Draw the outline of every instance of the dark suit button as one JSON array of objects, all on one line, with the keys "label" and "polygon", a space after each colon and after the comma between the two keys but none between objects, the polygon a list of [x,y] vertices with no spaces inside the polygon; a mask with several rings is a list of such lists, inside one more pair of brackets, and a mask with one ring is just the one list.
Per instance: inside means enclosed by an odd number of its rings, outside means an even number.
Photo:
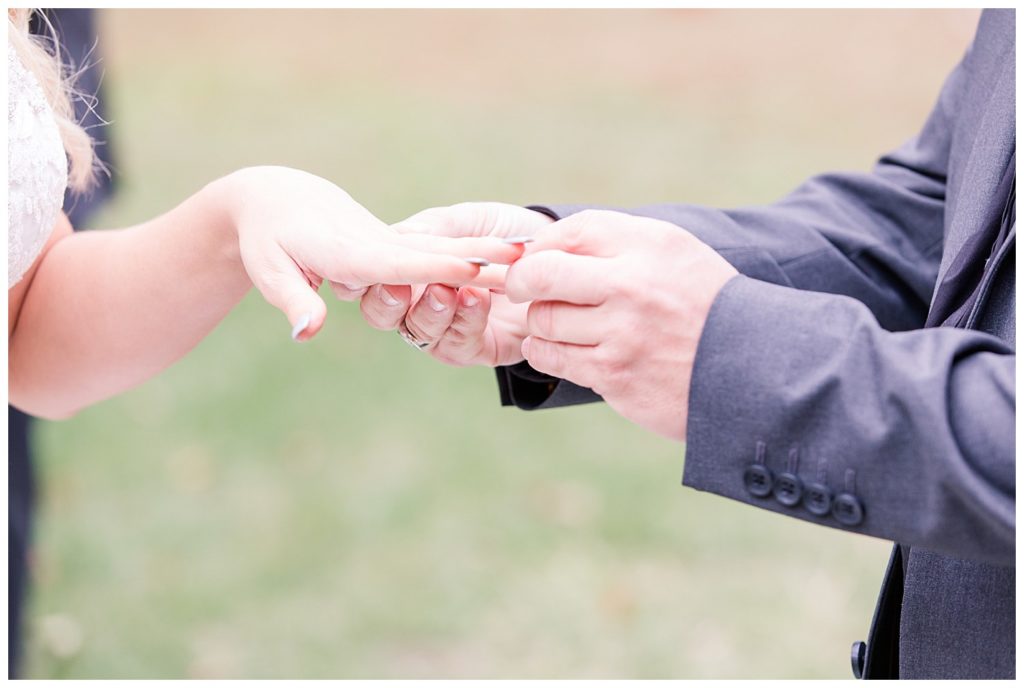
[{"label": "dark suit button", "polygon": [[861,641],[857,641],[853,643],[851,650],[851,662],[853,674],[856,679],[862,679],[864,672],[867,647],[865,642]]},{"label": "dark suit button", "polygon": [[765,497],[772,493],[773,480],[772,471],[762,464],[756,463],[750,465],[745,469],[743,478],[745,487],[750,494],[759,497]]},{"label": "dark suit button", "polygon": [[774,495],[777,501],[785,506],[791,507],[799,503],[801,499],[803,489],[801,479],[792,473],[786,472],[777,476],[774,486]]},{"label": "dark suit button", "polygon": [[837,495],[834,500],[832,507],[832,512],[837,521],[848,526],[857,526],[863,519],[863,508],[859,499],[851,493],[844,492]]},{"label": "dark suit button", "polygon": [[812,483],[806,487],[803,498],[804,507],[811,513],[818,516],[825,516],[830,512],[832,505],[832,492],[828,487],[820,483]]}]

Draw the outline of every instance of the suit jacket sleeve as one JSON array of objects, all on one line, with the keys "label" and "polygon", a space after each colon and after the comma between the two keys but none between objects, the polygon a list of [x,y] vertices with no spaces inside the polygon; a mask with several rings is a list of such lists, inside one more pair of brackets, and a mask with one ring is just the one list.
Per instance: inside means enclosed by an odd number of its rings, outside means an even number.
[{"label": "suit jacket sleeve", "polygon": [[[1012,347],[989,334],[946,328],[923,329],[941,257],[949,155],[958,105],[970,68],[970,53],[952,73],[921,133],[864,174],[828,174],[811,179],[776,205],[723,211],[692,205],[654,206],[627,211],[678,223],[721,252],[742,274],[728,283],[714,303],[696,354],[690,393],[684,484],[810,521],[885,538],[963,558],[1013,566],[1015,547],[1015,355]],[[516,402],[520,378],[535,386],[530,403],[535,408],[589,399],[587,392],[520,368],[503,370],[506,402]],[[796,478],[803,494],[824,487],[834,508],[812,510],[806,499],[781,499],[773,490],[753,489],[748,477],[760,446],[771,486]],[[585,206],[537,208],[559,219]],[[836,510],[840,498],[857,509]]]},{"label": "suit jacket sleeve", "polygon": [[[775,284],[809,290],[849,296],[863,303],[887,330],[909,330],[924,325],[943,249],[943,220],[948,164],[954,119],[970,68],[970,51],[946,80],[937,102],[920,133],[897,150],[882,157],[869,173],[830,173],[811,178],[783,199],[770,205],[725,210],[690,204],[668,204],[616,210],[667,221],[685,228],[716,250],[744,275]],[[502,403],[530,410],[600,400],[595,393],[549,377],[522,365],[497,368]],[[557,220],[585,209],[604,206],[584,205],[532,206]]]},{"label": "suit jacket sleeve", "polygon": [[[806,520],[876,536],[962,558],[1013,566],[1015,546],[1015,353],[999,338],[975,331],[942,327],[894,333],[883,329],[865,304],[848,297],[804,292],[739,276],[730,281],[715,300],[699,345],[691,383],[684,484]],[[755,461],[758,442],[765,448],[764,465],[778,481],[783,472],[799,477],[804,498],[814,483],[856,502],[861,512],[854,518],[842,518],[833,510],[817,516],[803,499],[789,506],[774,493],[758,497],[749,489],[746,472]]]}]

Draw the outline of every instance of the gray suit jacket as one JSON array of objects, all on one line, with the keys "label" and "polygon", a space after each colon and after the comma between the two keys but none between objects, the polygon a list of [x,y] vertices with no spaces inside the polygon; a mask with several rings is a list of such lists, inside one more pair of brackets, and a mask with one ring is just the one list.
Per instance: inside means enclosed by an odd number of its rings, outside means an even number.
[{"label": "gray suit jacket", "polygon": [[[870,173],[827,174],[812,179],[774,205],[727,210],[688,205],[662,205],[625,211],[678,223],[715,248],[743,274],[726,284],[713,306],[695,356],[683,484],[826,526],[896,541],[870,633],[865,666],[868,677],[1013,677],[1015,669],[1015,392],[1014,305],[1015,183],[1015,19],[1013,10],[985,11],[970,50],[949,77],[920,135],[880,160]],[[593,392],[545,376],[522,364],[498,370],[503,402],[533,409],[597,400]],[[536,208],[558,219],[592,205]]]}]

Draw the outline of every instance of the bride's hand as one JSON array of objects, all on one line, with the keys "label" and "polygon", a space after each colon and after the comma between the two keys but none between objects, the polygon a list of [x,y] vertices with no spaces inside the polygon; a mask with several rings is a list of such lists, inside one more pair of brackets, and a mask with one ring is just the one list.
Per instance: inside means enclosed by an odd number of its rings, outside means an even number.
[{"label": "bride's hand", "polygon": [[254,285],[270,303],[284,312],[293,328],[293,337],[303,342],[316,334],[323,325],[327,307],[316,291],[327,280],[337,296],[348,301],[360,298],[368,286],[380,283],[395,285],[438,283],[456,286],[470,282],[479,275],[479,261],[466,261],[477,258],[496,263],[512,263],[522,252],[521,246],[507,244],[496,238],[456,238],[398,233],[353,200],[345,191],[324,179],[302,171],[281,167],[256,167],[240,170],[220,180],[230,219],[236,231],[241,260]]}]

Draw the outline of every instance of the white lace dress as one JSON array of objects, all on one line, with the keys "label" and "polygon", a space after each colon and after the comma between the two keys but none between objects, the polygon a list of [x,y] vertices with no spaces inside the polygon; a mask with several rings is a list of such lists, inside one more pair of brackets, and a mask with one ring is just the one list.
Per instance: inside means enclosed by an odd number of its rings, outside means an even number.
[{"label": "white lace dress", "polygon": [[22,64],[13,47],[8,44],[8,92],[9,96],[8,129],[8,275],[9,289],[18,282],[36,259],[49,237],[61,210],[67,179],[67,160],[54,116],[36,79]]}]

